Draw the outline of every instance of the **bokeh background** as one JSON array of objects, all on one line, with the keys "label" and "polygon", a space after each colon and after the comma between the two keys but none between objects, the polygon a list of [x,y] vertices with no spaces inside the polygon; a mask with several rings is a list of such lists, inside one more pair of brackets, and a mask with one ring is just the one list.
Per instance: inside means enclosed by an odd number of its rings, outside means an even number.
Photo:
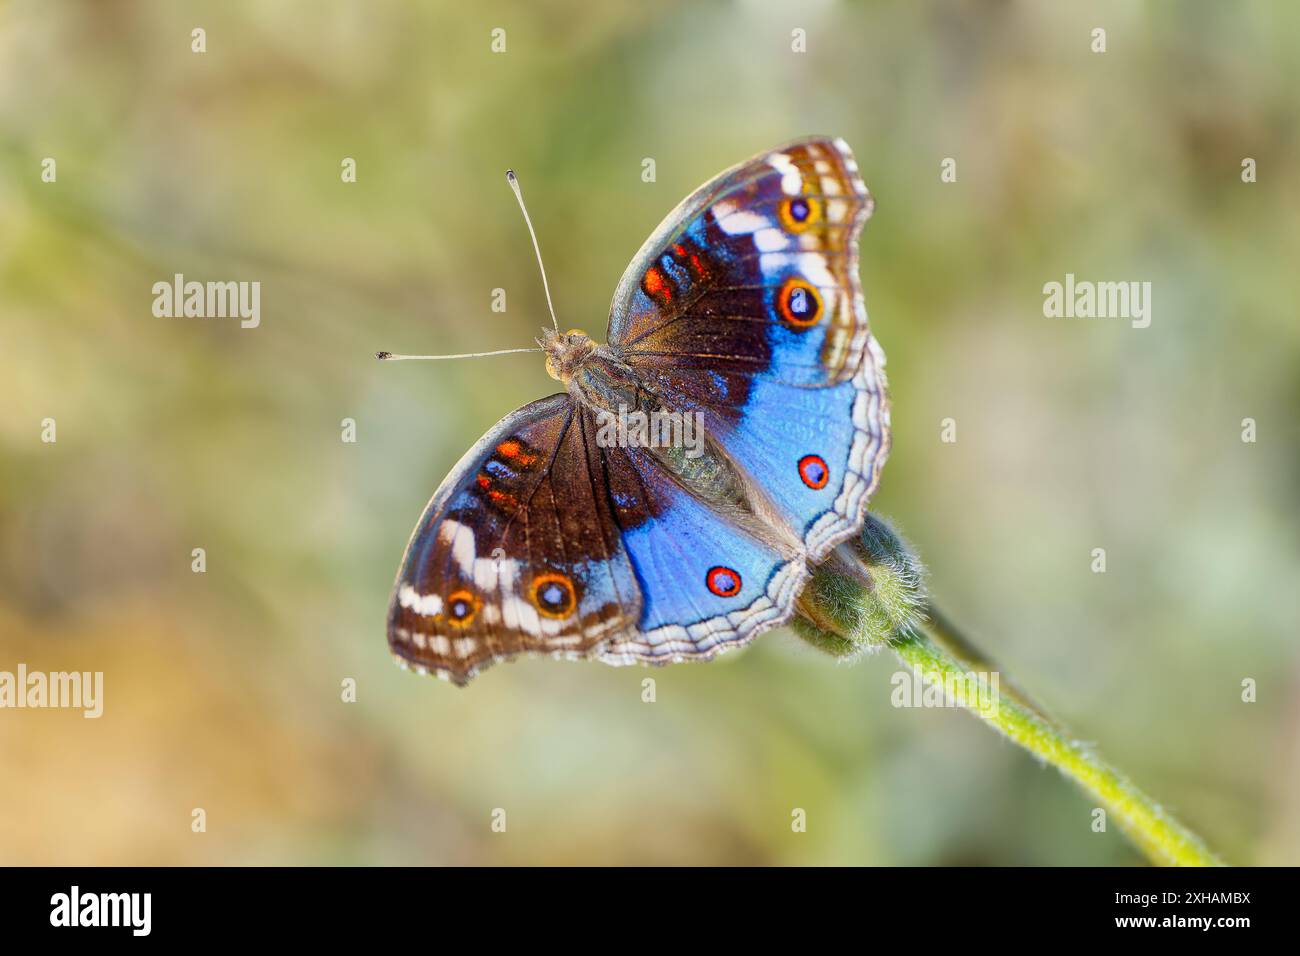
[{"label": "bokeh background", "polygon": [[[846,137],[879,204],[862,240],[862,274],[874,331],[889,356],[895,444],[874,509],[898,522],[929,564],[936,597],[1012,675],[1236,863],[1300,863],[1300,668],[1297,656],[1300,353],[1299,6],[1286,2],[703,3],[59,2],[0,2],[0,669],[104,670],[105,716],[55,711],[0,711],[0,863],[311,863],[1140,864],[1117,830],[1094,834],[1088,799],[961,711],[891,708],[889,655],[839,667],[781,630],[716,663],[648,671],[534,660],[495,667],[464,690],[397,670],[385,649],[384,612],[402,548],[429,494],[472,441],[513,408],[555,390],[537,355],[437,364],[378,365],[372,351],[454,352],[528,345],[547,316],[530,244],[502,170],[518,170],[542,241],[561,322],[602,336],[613,286],[642,239],[689,189],[750,154],[810,132]],[[1070,272],[1082,279],[1152,281],[1153,324],[1044,318],[1042,286]],[[262,282],[262,326],[151,316],[153,282],[186,278]],[[807,810],[808,833],[791,832],[791,808]],[[190,572],[192,548],[207,549],[207,573]],[[1241,182],[1242,158],[1258,161],[1258,183]],[[1107,53],[1091,53],[1092,28],[1107,29]],[[944,157],[957,159],[958,182],[939,181]],[[40,441],[43,418],[57,419],[57,444]],[[41,182],[42,158],[57,159],[57,183]],[[492,289],[507,289],[507,313],[490,311]],[[190,52],[193,28],[206,29],[207,53]],[[506,29],[506,53],[490,52],[492,28]],[[791,52],[792,29],[807,30],[807,53]],[[341,182],[343,158],[357,160],[358,182]],[[1242,419],[1257,420],[1258,442],[1242,443]],[[508,810],[506,834],[489,829],[496,807]],[[657,679],[657,702],[641,702],[644,677]],[[1107,549],[1107,573],[1090,570],[1095,547]],[[342,419],[356,419],[357,442],[341,442]],[[657,182],[641,182],[643,158],[656,159]],[[191,832],[193,808],[207,811],[207,832]],[[1258,701],[1241,702],[1243,679],[1257,681]]]}]

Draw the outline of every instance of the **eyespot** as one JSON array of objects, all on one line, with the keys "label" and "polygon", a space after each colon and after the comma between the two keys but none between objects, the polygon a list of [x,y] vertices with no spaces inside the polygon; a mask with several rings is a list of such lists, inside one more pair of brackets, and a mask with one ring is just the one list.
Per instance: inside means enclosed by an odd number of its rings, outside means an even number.
[{"label": "eyespot", "polygon": [[790,277],[778,291],[777,302],[782,316],[788,324],[798,330],[803,330],[816,325],[820,318],[823,307],[821,295],[815,287],[798,277]]},{"label": "eyespot", "polygon": [[735,570],[722,566],[716,566],[709,570],[706,576],[706,584],[709,590],[717,596],[726,598],[735,596],[740,592],[742,585],[741,576]]},{"label": "eyespot", "polygon": [[830,474],[828,466],[823,458],[814,454],[809,454],[801,458],[798,463],[799,474],[804,484],[815,490],[825,487],[829,480]]},{"label": "eyespot", "polygon": [[572,613],[576,605],[576,596],[572,582],[568,577],[557,573],[540,574],[533,580],[530,591],[531,600],[543,615],[557,619],[566,618]]},{"label": "eyespot", "polygon": [[461,589],[448,596],[445,603],[446,610],[445,615],[447,622],[456,628],[464,628],[470,626],[482,602],[469,590]]},{"label": "eyespot", "polygon": [[784,199],[778,208],[778,214],[783,227],[789,232],[798,233],[804,232],[821,219],[822,212],[820,200],[811,197],[795,196]]}]

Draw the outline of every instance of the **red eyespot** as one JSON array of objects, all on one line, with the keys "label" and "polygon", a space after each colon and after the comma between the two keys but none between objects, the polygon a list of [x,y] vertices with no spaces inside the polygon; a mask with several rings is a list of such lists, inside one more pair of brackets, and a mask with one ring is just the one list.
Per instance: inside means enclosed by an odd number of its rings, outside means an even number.
[{"label": "red eyespot", "polygon": [[801,479],[808,487],[816,490],[825,487],[830,477],[829,469],[824,459],[819,456],[811,454],[801,458],[798,463],[798,469]]},{"label": "red eyespot", "polygon": [[735,570],[722,566],[716,566],[709,570],[706,577],[706,583],[709,590],[717,596],[727,598],[736,596],[740,592],[742,585],[741,577]]}]

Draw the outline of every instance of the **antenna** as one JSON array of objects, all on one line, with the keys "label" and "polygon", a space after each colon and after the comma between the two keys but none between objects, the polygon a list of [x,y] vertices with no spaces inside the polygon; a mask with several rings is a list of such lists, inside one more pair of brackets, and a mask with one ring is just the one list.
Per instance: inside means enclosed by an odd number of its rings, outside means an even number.
[{"label": "antenna", "polygon": [[518,180],[513,170],[509,169],[505,172],[507,180],[517,198],[533,243],[541,275],[548,307],[552,318],[555,331],[558,332],[558,323],[552,301],[548,283],[536,235],[524,201]]},{"label": "antenna", "polygon": [[493,351],[455,354],[435,355],[414,355],[400,354],[383,351],[376,352],[375,357],[379,360],[397,361],[404,360],[447,360],[480,357],[486,357],[506,354],[544,351],[540,348],[513,348]]},{"label": "antenna", "polygon": [[[493,351],[438,355],[411,355],[380,351],[375,353],[376,359],[383,361],[420,360],[450,360],[532,352],[542,352],[546,349],[529,347],[505,349]],[[516,176],[513,170],[507,170],[506,177],[517,198],[534,246],[548,306],[556,333],[558,333],[558,322],[553,305],[536,235],[523,199],[521,190]]]}]

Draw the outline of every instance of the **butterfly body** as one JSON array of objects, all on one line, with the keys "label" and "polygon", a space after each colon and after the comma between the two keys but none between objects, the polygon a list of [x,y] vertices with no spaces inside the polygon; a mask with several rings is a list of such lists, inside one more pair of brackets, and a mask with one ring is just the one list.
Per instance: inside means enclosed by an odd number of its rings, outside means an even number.
[{"label": "butterfly body", "polygon": [[[408,545],[389,609],[389,644],[399,662],[462,684],[491,662],[530,652],[624,664],[710,658],[788,619],[810,568],[860,527],[889,445],[882,353],[869,334],[857,274],[857,235],[873,207],[848,148],[839,140],[810,139],[761,155],[713,179],[672,211],[634,259],[615,293],[607,345],[598,345],[583,332],[542,333],[547,370],[566,390],[518,410],[495,427],[465,456],[430,502]],[[614,423],[651,422],[676,440],[629,441]]]},{"label": "butterfly body", "polygon": [[[598,421],[613,416],[639,413],[647,416],[675,414],[631,365],[622,360],[616,347],[595,345],[585,333],[575,330],[562,334],[545,330],[538,340],[547,356],[547,368],[552,376],[566,385],[567,392],[575,404]],[[693,496],[729,513],[756,534],[782,534],[779,527],[753,520],[756,500],[762,495],[758,489],[746,488],[744,480],[720,449],[705,436],[695,455],[680,444],[666,443],[649,448],[648,453],[664,471]]]}]

